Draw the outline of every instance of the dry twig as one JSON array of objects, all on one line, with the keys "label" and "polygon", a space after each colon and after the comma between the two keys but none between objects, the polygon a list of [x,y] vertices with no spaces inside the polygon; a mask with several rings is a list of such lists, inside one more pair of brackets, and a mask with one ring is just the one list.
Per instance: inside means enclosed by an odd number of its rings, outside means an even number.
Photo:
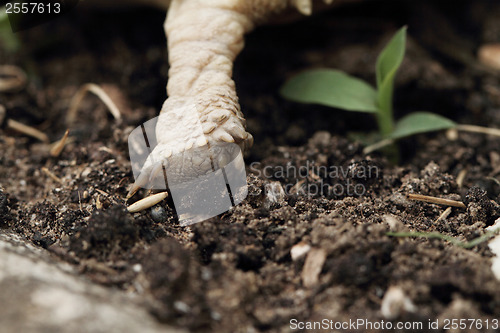
[{"label": "dry twig", "polygon": [[450,214],[452,210],[452,207],[447,207],[436,220],[435,223],[442,221],[444,221]]},{"label": "dry twig", "polygon": [[8,119],[7,122],[7,127],[14,130],[27,135],[35,138],[45,143],[49,143],[50,140],[46,134],[30,126],[21,123],[12,119]]},{"label": "dry twig", "polygon": [[110,112],[116,120],[121,120],[121,113],[116,105],[109,96],[99,85],[92,83],[87,83],[80,88],[74,96],[70,103],[70,107],[67,114],[67,124],[71,125],[75,122],[77,110],[81,102],[87,93],[87,92],[91,92],[101,99],[101,100],[107,107]]},{"label": "dry twig", "polygon": [[463,186],[464,181],[468,171],[466,169],[462,169],[459,173],[456,179],[457,184],[459,188],[462,188]]},{"label": "dry twig", "polygon": [[500,129],[494,128],[485,127],[473,125],[469,125],[463,124],[465,125],[457,125],[457,130],[462,131],[477,133],[478,133],[495,136],[500,136]]},{"label": "dry twig", "polygon": [[413,200],[421,201],[435,204],[449,206],[461,208],[465,209],[466,208],[465,204],[459,201],[452,200],[423,195],[417,194],[408,194],[408,199]]},{"label": "dry twig", "polygon": [[4,65],[0,67],[0,92],[9,92],[18,91],[22,89],[26,86],[27,82],[27,76],[24,71],[20,68],[16,66],[10,65]]},{"label": "dry twig", "polygon": [[65,133],[61,140],[58,141],[53,144],[50,150],[50,154],[52,157],[56,157],[60,155],[66,144],[68,138],[69,132],[69,128]]},{"label": "dry twig", "polygon": [[52,179],[57,182],[61,184],[62,184],[62,179],[58,177],[45,167],[42,167],[41,169],[43,173],[44,173]]},{"label": "dry twig", "polygon": [[396,141],[393,139],[385,139],[380,141],[365,147],[363,150],[363,154],[367,155],[375,151],[390,145],[394,143]]}]

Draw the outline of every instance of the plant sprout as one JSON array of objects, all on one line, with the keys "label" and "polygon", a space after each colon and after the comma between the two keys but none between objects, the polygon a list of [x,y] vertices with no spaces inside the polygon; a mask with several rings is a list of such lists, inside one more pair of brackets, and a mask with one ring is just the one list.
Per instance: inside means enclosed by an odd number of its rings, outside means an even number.
[{"label": "plant sprout", "polygon": [[421,133],[453,128],[466,131],[473,131],[500,136],[500,130],[468,125],[460,125],[449,119],[437,114],[423,111],[411,113],[394,122],[393,109],[393,97],[395,76],[405,56],[407,26],[398,31],[382,51],[378,57],[376,65],[376,88],[361,80],[338,70],[330,69],[315,69],[304,72],[290,79],[281,89],[281,94],[286,98],[293,101],[304,103],[313,103],[355,112],[373,113],[377,120],[380,135],[384,140],[377,144],[373,145],[374,150],[382,147],[393,142],[393,140]]},{"label": "plant sprout", "polygon": [[18,51],[20,47],[20,42],[17,37],[12,31],[7,13],[6,12],[5,7],[0,8],[0,43],[3,49],[11,53]]},{"label": "plant sprout", "polygon": [[463,248],[468,249],[472,248],[498,235],[499,231],[498,229],[494,231],[489,231],[482,235],[470,241],[466,242],[460,240],[456,238],[436,232],[389,232],[385,234],[388,236],[397,237],[401,237],[405,238],[408,237],[412,237],[432,239],[438,239],[450,242],[452,244]]}]

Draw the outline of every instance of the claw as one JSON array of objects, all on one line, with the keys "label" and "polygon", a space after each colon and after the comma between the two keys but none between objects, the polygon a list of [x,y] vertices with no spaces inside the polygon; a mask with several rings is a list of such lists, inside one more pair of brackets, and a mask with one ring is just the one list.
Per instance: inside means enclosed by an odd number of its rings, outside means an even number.
[{"label": "claw", "polygon": [[225,131],[234,138],[234,141],[241,141],[247,138],[248,134],[242,125],[234,121],[234,118],[232,121],[228,121],[224,126]]},{"label": "claw", "polygon": [[128,193],[126,197],[126,200],[130,199],[138,190],[144,187],[147,183],[149,179],[149,172],[145,172],[147,171],[145,170],[141,172],[139,176],[134,183]]},{"label": "claw", "polygon": [[222,132],[217,136],[216,135],[216,140],[225,142],[230,143],[234,143],[235,141],[233,137],[228,133],[224,131],[220,131]]},{"label": "claw", "polygon": [[205,136],[202,136],[198,138],[196,142],[196,146],[197,148],[202,147],[206,145],[207,145],[208,142]]},{"label": "claw", "polygon": [[227,111],[221,110],[220,109],[212,112],[210,115],[211,120],[217,124],[221,125],[222,124],[229,118]]},{"label": "claw", "polygon": [[217,127],[215,123],[211,123],[203,125],[203,133],[205,134],[209,134],[213,132],[216,128]]},{"label": "claw", "polygon": [[192,149],[195,143],[195,142],[196,141],[193,140],[189,141],[186,145],[185,150],[189,150]]},{"label": "claw", "polygon": [[[161,113],[156,122],[155,135],[157,142],[147,157],[143,156],[141,162],[135,165],[142,168],[126,198],[131,198],[140,188],[164,190],[168,185],[171,190],[178,184],[188,183],[208,174],[217,163],[223,167],[235,158],[235,152],[239,146],[245,148],[251,145],[253,139],[245,130],[243,117],[235,100],[225,101],[232,96],[220,95],[220,102],[215,101],[207,111],[205,103],[199,104],[195,98],[194,102],[189,99],[169,99],[165,102]],[[163,169],[168,176],[168,179],[163,179]],[[235,110],[223,108],[219,106],[235,107]]]},{"label": "claw", "polygon": [[157,176],[161,174],[159,173],[162,173],[164,165],[165,162],[164,162],[160,164],[156,164],[152,169],[150,173],[149,180],[149,184],[151,188],[155,187],[155,184]]},{"label": "claw", "polygon": [[254,140],[253,136],[249,133],[248,132],[248,136],[245,141],[245,145],[247,149],[253,146]]},{"label": "claw", "polygon": [[173,154],[172,150],[168,150],[168,151],[164,153],[164,158],[166,159],[172,156]]}]

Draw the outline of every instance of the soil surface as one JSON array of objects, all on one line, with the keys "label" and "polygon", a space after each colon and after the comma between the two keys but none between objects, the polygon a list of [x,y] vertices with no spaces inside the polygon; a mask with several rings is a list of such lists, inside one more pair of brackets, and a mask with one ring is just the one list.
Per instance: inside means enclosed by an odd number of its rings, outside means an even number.
[{"label": "soil surface", "polygon": [[[245,201],[220,216],[189,227],[179,227],[171,199],[133,216],[126,211],[125,195],[133,179],[128,155],[127,136],[135,127],[155,116],[164,100],[168,67],[165,39],[162,28],[164,14],[151,10],[89,11],[77,10],[57,20],[17,34],[21,47],[15,52],[0,52],[0,63],[19,66],[28,73],[29,83],[22,91],[0,93],[0,104],[5,107],[8,117],[46,132],[52,142],[60,139],[67,128],[66,117],[70,100],[81,85],[90,81],[101,85],[118,104],[124,119],[117,123],[95,96],[86,97],[78,111],[76,124],[69,128],[71,139],[59,157],[50,157],[50,146],[4,127],[0,131],[0,229],[10,230],[77,267],[81,274],[96,283],[143,296],[145,306],[162,322],[200,332],[279,332],[302,331],[292,323],[332,320],[339,323],[362,319],[376,323],[422,323],[424,331],[430,331],[429,322],[439,321],[439,331],[446,329],[446,319],[476,319],[484,323],[453,332],[498,332],[493,324],[500,319],[500,283],[491,270],[492,253],[486,241],[467,249],[441,239],[389,236],[389,232],[435,232],[467,242],[484,234],[500,215],[500,138],[492,136],[454,131],[413,136],[398,143],[402,156],[396,165],[379,151],[365,156],[359,134],[376,130],[375,119],[369,115],[343,112],[313,105],[294,104],[279,97],[279,86],[294,74],[309,68],[325,67],[341,69],[373,83],[375,58],[392,34],[402,25],[409,25],[408,52],[397,78],[395,109],[398,118],[411,111],[428,110],[449,117],[458,122],[500,128],[500,74],[479,64],[475,53],[481,45],[500,41],[500,4],[496,1],[412,1],[373,1],[346,5],[291,24],[260,27],[248,36],[246,48],[235,63],[235,82],[255,145],[246,157],[249,193]],[[446,207],[406,199],[409,192],[465,202],[466,208],[453,208],[444,215]],[[359,332],[411,332],[415,329],[386,330],[360,326]],[[141,190],[128,204],[148,194]]]}]

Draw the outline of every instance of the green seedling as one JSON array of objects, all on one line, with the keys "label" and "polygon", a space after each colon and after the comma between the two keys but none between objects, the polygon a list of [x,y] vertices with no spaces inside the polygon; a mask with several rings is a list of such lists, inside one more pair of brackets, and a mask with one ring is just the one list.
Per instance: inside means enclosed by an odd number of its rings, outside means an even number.
[{"label": "green seedling", "polygon": [[[395,76],[402,63],[405,53],[407,28],[403,26],[394,36],[382,51],[377,60],[376,67],[376,88],[361,80],[338,70],[328,69],[315,69],[304,72],[290,79],[281,89],[282,96],[295,102],[318,104],[354,112],[361,112],[374,114],[377,120],[380,135],[384,140],[374,145],[372,150],[378,149],[398,139],[416,134],[446,129],[455,128],[466,131],[471,131],[471,125],[460,125],[449,119],[434,113],[424,111],[411,113],[394,122],[393,109],[393,97]],[[474,126],[475,130],[486,134],[500,135],[500,129],[487,129]]]},{"label": "green seedling", "polygon": [[489,231],[484,234],[483,235],[471,240],[472,241],[465,242],[458,239],[447,235],[435,232],[389,232],[385,234],[388,236],[397,237],[401,237],[405,238],[408,237],[412,237],[432,239],[438,239],[450,242],[451,244],[467,249],[474,247],[498,235],[499,231],[498,229],[494,231]]},{"label": "green seedling", "polygon": [[20,43],[19,40],[12,31],[9,20],[8,16],[6,13],[5,7],[0,8],[0,46],[5,50],[11,53],[18,51],[20,47]]}]

